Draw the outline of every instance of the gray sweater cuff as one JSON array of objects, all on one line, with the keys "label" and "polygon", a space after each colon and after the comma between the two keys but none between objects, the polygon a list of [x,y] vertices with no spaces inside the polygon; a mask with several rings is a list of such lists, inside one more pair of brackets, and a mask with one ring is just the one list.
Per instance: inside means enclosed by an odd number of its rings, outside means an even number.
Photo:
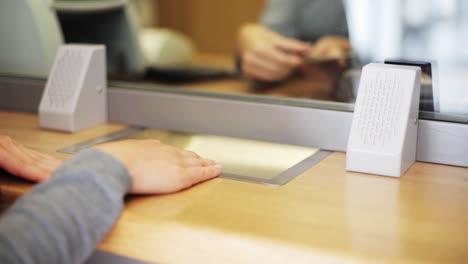
[{"label": "gray sweater cuff", "polygon": [[55,175],[48,180],[52,180],[55,177],[70,177],[76,175],[71,172],[84,171],[92,172],[92,174],[99,175],[100,179],[96,179],[99,181],[110,186],[110,189],[115,190],[115,193],[123,194],[124,195],[130,191],[132,184],[130,175],[126,167],[118,160],[112,156],[102,151],[95,149],[89,149],[81,151],[72,158],[64,163],[54,174]]}]

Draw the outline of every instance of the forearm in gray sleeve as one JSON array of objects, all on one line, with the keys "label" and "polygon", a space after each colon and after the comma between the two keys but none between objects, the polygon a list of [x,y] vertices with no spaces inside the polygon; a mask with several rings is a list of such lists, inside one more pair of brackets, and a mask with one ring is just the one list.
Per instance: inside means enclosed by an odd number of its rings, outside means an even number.
[{"label": "forearm in gray sleeve", "polygon": [[123,196],[131,189],[131,180],[127,170],[120,162],[111,156],[97,150],[87,150],[78,154],[59,168],[49,180],[40,184],[27,194],[18,200],[0,219],[0,263],[82,263],[93,251],[95,247],[112,226],[119,216],[123,208]]}]

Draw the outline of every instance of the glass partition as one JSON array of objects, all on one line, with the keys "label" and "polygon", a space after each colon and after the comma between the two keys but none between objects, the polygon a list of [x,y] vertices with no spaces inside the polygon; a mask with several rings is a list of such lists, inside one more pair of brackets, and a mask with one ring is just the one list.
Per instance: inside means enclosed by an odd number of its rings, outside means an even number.
[{"label": "glass partition", "polygon": [[[386,0],[382,1],[360,0],[297,1],[263,0],[218,1],[212,0],[139,0],[125,1],[103,0],[69,1],[61,0],[36,2],[7,0],[0,4],[0,30],[5,37],[0,52],[0,75],[23,75],[45,78],[51,63],[50,53],[63,43],[102,43],[106,45],[110,87],[119,87],[268,103],[346,111],[351,111],[358,92],[361,67],[370,62],[407,63],[421,65],[423,69],[420,110],[420,118],[464,123],[468,123],[468,90],[465,86],[468,70],[468,3],[461,0]],[[40,44],[31,55],[31,45],[21,42],[28,37]]]}]

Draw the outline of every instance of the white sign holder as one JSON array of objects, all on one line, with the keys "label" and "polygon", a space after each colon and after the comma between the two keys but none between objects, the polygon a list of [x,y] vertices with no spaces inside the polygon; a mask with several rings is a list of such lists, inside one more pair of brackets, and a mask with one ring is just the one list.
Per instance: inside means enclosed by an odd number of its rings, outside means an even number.
[{"label": "white sign holder", "polygon": [[415,161],[416,153],[421,71],[419,67],[372,63],[363,67],[358,94],[356,101],[347,149],[346,169],[352,171],[389,176],[400,177]]},{"label": "white sign holder", "polygon": [[50,129],[73,132],[99,125],[107,121],[107,92],[106,69],[105,47],[102,45],[64,45],[58,51],[50,73],[47,82],[39,107],[39,119],[40,127]]}]

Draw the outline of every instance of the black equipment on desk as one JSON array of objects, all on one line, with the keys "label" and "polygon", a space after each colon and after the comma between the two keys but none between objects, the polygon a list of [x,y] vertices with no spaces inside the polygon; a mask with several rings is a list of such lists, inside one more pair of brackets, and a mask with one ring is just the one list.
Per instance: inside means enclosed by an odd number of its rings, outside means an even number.
[{"label": "black equipment on desk", "polygon": [[170,68],[157,68],[153,67],[147,68],[144,78],[146,80],[153,80],[171,83],[185,83],[205,81],[214,80],[235,78],[239,77],[239,74],[233,70],[226,69],[224,68],[194,65],[187,66],[178,67]]},{"label": "black equipment on desk", "polygon": [[384,63],[386,64],[399,65],[413,66],[417,66],[421,68],[421,80],[420,101],[420,110],[434,112],[434,87],[433,68],[430,62],[422,61],[416,61],[401,59],[386,59]]}]

